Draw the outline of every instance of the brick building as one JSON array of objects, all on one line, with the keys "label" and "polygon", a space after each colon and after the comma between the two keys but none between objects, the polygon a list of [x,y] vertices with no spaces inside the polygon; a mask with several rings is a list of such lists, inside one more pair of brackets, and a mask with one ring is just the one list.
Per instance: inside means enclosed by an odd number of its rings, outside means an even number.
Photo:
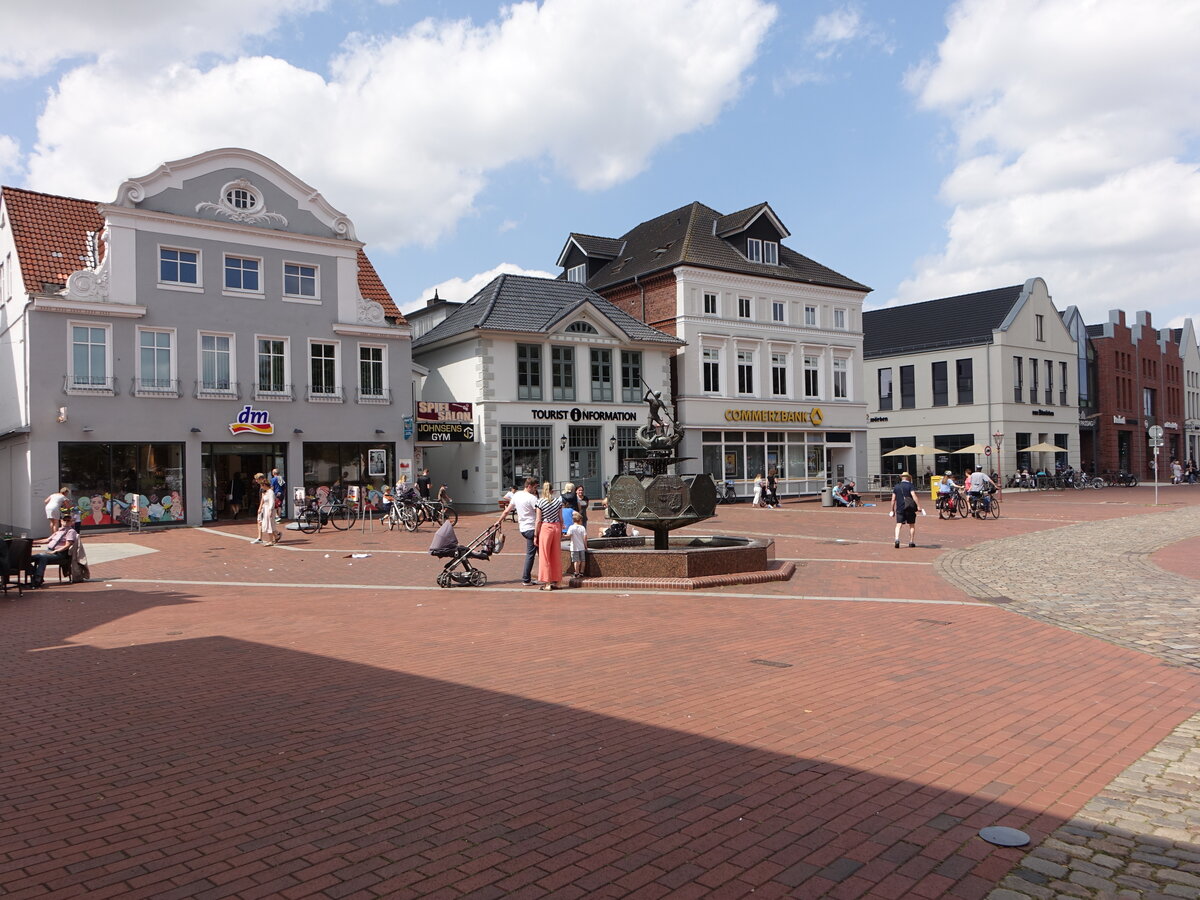
[{"label": "brick building", "polygon": [[1129,471],[1145,481],[1154,478],[1153,455],[1148,446],[1148,428],[1153,425],[1163,426],[1164,445],[1159,457],[1164,477],[1169,477],[1166,467],[1172,458],[1183,456],[1185,427],[1184,406],[1183,354],[1174,329],[1154,329],[1149,311],[1138,312],[1134,324],[1127,324],[1124,311],[1112,311],[1108,322],[1087,327],[1094,369],[1096,427],[1092,433],[1083,435],[1085,442],[1091,436],[1091,446],[1083,445],[1081,455],[1086,467],[1101,471]]}]

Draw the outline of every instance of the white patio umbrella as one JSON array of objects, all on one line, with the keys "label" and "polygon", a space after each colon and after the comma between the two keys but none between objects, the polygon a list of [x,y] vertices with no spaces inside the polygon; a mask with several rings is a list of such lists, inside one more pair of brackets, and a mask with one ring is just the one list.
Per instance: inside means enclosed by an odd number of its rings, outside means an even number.
[{"label": "white patio umbrella", "polygon": [[942,454],[949,452],[927,445],[919,444],[917,445],[909,445],[903,446],[883,454],[884,457],[905,456],[910,456],[915,455],[921,457],[921,465],[924,465],[924,456]]},{"label": "white patio umbrella", "polygon": [[1018,450],[1018,452],[1026,452],[1042,454],[1049,452],[1055,453],[1058,452],[1068,452],[1067,449],[1047,442],[1043,442]]}]

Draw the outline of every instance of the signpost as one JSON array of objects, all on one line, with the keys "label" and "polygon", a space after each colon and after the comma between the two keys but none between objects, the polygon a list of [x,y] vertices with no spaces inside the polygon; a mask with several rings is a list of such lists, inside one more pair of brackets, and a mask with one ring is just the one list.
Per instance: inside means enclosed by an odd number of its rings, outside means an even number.
[{"label": "signpost", "polygon": [[1158,492],[1159,470],[1158,462],[1159,452],[1164,443],[1163,432],[1162,426],[1154,425],[1148,429],[1149,441],[1149,446],[1153,451],[1154,458],[1153,462],[1155,491],[1155,505],[1158,506]]}]

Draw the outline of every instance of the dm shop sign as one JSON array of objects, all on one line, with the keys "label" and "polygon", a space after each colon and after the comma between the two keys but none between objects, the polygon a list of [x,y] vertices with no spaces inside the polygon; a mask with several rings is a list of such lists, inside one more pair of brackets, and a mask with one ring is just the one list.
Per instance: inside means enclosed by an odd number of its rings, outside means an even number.
[{"label": "dm shop sign", "polygon": [[444,443],[449,442],[474,442],[475,438],[473,419],[473,404],[468,402],[444,402],[418,401],[417,405],[416,438],[418,442]]},{"label": "dm shop sign", "polygon": [[531,410],[532,416],[535,420],[569,420],[573,422],[588,421],[637,421],[638,415],[636,411],[622,410],[587,410],[577,407],[567,409],[543,409],[535,408]]},{"label": "dm shop sign", "polygon": [[248,433],[264,435],[270,435],[274,433],[274,425],[270,422],[268,410],[254,410],[251,405],[246,405],[236,418],[236,422],[228,424],[232,435],[238,435]]},{"label": "dm shop sign", "polygon": [[725,420],[730,422],[753,423],[780,423],[809,424],[819,427],[823,421],[823,411],[819,408],[815,407],[810,410],[762,410],[740,409],[726,409],[724,415]]}]

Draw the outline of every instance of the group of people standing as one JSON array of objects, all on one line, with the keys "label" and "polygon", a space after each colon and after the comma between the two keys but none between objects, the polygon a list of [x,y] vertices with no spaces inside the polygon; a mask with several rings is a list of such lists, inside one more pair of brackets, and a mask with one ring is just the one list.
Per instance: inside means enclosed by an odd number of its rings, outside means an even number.
[{"label": "group of people standing", "polygon": [[273,469],[269,479],[263,472],[254,475],[254,487],[251,491],[251,497],[255,488],[258,492],[257,520],[258,536],[250,543],[273,546],[281,542],[282,534],[278,526],[281,518],[284,487],[284,481],[277,469]]},{"label": "group of people standing", "polygon": [[540,494],[536,478],[526,478],[522,486],[516,487],[506,496],[507,502],[496,522],[499,526],[508,515],[515,514],[518,530],[526,541],[526,553],[521,583],[530,586],[535,585],[533,568],[536,560],[538,566],[536,584],[544,591],[555,590],[562,578],[561,542],[563,538],[564,510],[570,510],[572,522],[565,532],[571,546],[571,560],[575,576],[583,576],[588,535],[586,530],[588,498],[584,486],[567,483],[561,493],[555,491],[550,481],[542,483]]}]

